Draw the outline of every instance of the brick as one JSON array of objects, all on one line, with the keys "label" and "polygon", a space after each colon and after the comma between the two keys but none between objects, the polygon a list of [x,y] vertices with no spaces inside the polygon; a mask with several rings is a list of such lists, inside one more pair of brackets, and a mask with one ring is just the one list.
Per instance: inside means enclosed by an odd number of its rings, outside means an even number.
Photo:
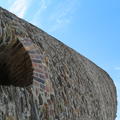
[{"label": "brick", "polygon": [[34,58],[30,59],[33,61],[32,62],[38,63],[42,63],[41,60],[37,59],[33,59]]},{"label": "brick", "polygon": [[45,80],[42,79],[37,77],[33,76],[34,80],[36,80],[43,84],[45,84]]}]

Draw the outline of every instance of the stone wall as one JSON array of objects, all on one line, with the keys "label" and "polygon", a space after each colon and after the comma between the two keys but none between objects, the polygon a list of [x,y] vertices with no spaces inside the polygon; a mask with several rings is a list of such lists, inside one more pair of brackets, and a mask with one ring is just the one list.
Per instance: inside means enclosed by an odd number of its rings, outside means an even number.
[{"label": "stone wall", "polygon": [[1,8],[0,9],[0,86],[0,120],[115,120],[116,114],[116,90],[113,81],[107,73],[92,62],[72,49],[68,47],[62,43],[46,33],[40,29],[21,19]]}]

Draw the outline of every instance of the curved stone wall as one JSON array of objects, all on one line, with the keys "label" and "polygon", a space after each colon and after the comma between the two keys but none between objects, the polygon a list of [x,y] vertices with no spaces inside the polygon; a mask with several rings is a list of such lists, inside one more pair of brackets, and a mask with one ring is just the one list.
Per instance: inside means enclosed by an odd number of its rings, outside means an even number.
[{"label": "curved stone wall", "polygon": [[0,8],[0,85],[0,119],[3,120],[115,120],[116,114],[117,102],[115,85],[110,77],[107,73],[92,62],[86,58],[54,38],[43,31],[10,13],[4,9]]}]

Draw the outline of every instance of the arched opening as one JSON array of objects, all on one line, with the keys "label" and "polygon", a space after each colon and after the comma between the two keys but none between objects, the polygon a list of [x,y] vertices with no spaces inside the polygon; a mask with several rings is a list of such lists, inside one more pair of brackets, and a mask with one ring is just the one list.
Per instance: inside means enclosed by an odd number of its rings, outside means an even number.
[{"label": "arched opening", "polygon": [[0,48],[0,85],[11,85],[21,87],[25,87],[32,84],[33,82],[33,74],[32,63],[30,57],[28,53],[23,46],[22,43],[19,42],[19,40],[17,40],[13,42],[3,46],[3,44]]}]

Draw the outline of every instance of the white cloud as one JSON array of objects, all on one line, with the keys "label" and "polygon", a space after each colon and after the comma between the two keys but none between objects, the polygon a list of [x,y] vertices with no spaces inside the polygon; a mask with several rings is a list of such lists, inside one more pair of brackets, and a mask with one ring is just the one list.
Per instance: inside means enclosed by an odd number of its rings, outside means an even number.
[{"label": "white cloud", "polygon": [[52,14],[50,18],[53,22],[54,20],[54,23],[50,29],[50,32],[53,32],[59,29],[64,27],[70,23],[72,18],[74,17],[72,16],[76,10],[77,8],[78,0],[71,1],[67,0],[63,1],[65,2],[62,1],[56,8],[56,10],[53,14],[53,16]]},{"label": "white cloud", "polygon": [[46,29],[48,32],[52,33],[59,30],[64,28],[64,27],[70,23],[73,17],[73,15],[78,7],[79,0],[70,1],[68,0],[55,2],[51,0],[39,0],[41,1],[37,4],[39,4],[39,8],[34,15],[32,20],[31,21],[33,24]]},{"label": "white cloud", "polygon": [[22,18],[23,18],[29,5],[29,2],[32,0],[15,0],[11,7],[9,9],[11,12]]},{"label": "white cloud", "polygon": [[115,70],[120,70],[120,67],[115,67]]},{"label": "white cloud", "polygon": [[43,0],[40,0],[39,6],[40,5],[39,9],[34,16],[36,17],[37,16],[41,14],[42,14],[42,13],[47,7],[47,1]]},{"label": "white cloud", "polygon": [[[47,8],[49,3],[50,3],[50,0],[40,0],[38,4],[39,4],[39,7],[38,12],[37,10],[33,17],[32,22],[34,24],[39,26],[40,25],[41,25],[40,19],[42,19],[42,15]],[[38,21],[39,21],[39,22],[38,23]]]}]

